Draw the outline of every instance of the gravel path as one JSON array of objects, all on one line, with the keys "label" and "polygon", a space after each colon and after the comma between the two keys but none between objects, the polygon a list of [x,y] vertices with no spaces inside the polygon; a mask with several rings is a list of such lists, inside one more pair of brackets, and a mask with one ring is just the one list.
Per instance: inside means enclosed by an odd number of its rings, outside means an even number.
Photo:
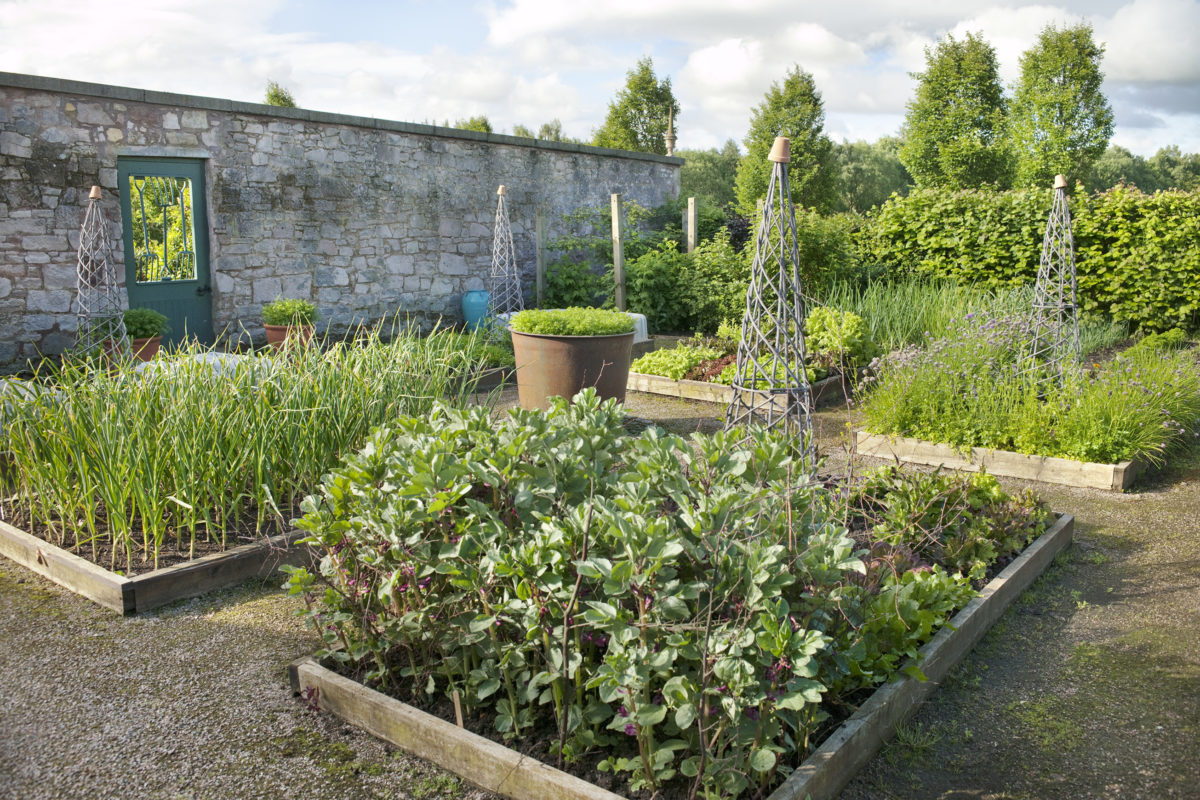
[{"label": "gravel path", "polygon": [[[317,648],[316,640],[293,614],[299,604],[277,588],[278,581],[247,585],[134,618],[120,618],[0,558],[0,798],[469,798],[489,797],[424,762],[405,756],[291,697],[284,670],[288,662]],[[880,756],[849,786],[846,798],[1022,798],[1161,797],[1200,798],[1200,455],[1134,494],[1122,495],[1038,486],[1055,508],[1077,514],[1076,546],[1027,594]],[[713,406],[631,394],[630,414],[658,421],[677,432],[714,428]],[[838,444],[849,414],[821,413],[818,430],[832,469],[846,465]]]}]

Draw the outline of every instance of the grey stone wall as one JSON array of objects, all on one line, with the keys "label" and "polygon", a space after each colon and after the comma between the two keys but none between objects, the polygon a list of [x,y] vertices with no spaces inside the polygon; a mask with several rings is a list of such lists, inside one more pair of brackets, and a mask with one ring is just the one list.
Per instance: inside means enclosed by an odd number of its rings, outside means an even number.
[{"label": "grey stone wall", "polygon": [[332,330],[390,317],[397,312],[461,320],[460,300],[463,292],[484,287],[490,263],[497,185],[506,184],[516,252],[531,297],[535,259],[534,213],[542,209],[548,239],[558,234],[559,217],[580,207],[605,205],[613,191],[650,207],[678,194],[680,159],[419,125],[0,73],[0,369],[19,367],[35,356],[60,352],[73,343],[76,247],[91,184],[102,185],[118,273],[124,275],[117,182],[117,156],[168,156],[205,159],[215,329],[260,332],[260,305],[282,295],[315,301]]}]

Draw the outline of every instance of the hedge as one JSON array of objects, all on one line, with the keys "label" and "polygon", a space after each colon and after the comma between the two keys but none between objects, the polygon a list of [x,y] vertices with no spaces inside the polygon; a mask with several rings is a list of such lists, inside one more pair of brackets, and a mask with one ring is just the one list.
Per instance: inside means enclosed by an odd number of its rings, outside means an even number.
[{"label": "hedge", "polygon": [[[1100,312],[1154,331],[1195,323],[1200,308],[1200,192],[1162,192],[1150,195],[1120,185],[1104,193],[1088,196],[1077,190],[1071,203],[1081,306],[1087,311]],[[1001,192],[993,189],[952,192],[928,189],[891,199],[867,219],[855,236],[856,255],[864,264],[876,266],[893,275],[915,275],[994,287],[1018,285],[1036,279],[1045,227],[1052,200],[1052,189],[1032,189]]]}]

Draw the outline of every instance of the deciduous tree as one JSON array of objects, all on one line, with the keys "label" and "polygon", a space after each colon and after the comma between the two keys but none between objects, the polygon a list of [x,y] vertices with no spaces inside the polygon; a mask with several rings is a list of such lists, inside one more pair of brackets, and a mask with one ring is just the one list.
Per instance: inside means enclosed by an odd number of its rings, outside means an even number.
[{"label": "deciduous tree", "polygon": [[647,57],[639,60],[635,68],[627,73],[627,83],[610,104],[605,122],[594,134],[593,145],[624,150],[666,154],[665,136],[669,114],[674,117],[676,131],[678,131],[679,105],[673,94],[669,77],[658,80],[654,73],[652,59]]},{"label": "deciduous tree", "polygon": [[1050,25],[1043,29],[1034,45],[1021,56],[1021,76],[1015,88],[1011,109],[1010,126],[1016,159],[1016,183],[1021,186],[1051,186],[1055,174],[1064,174],[1070,182],[1087,177],[1091,167],[1105,152],[1113,131],[1113,112],[1102,90],[1103,73],[1099,70],[1104,48],[1094,41],[1091,25],[1082,24],[1060,30]]},{"label": "deciduous tree", "polygon": [[912,74],[919,82],[915,97],[910,101],[902,135],[906,142],[899,152],[901,160],[919,187],[973,188],[992,182],[1006,188],[1011,182],[1011,158],[1006,126],[1006,103],[1000,79],[995,50],[980,36],[968,33],[964,41],[948,36],[926,51],[926,71]]},{"label": "deciduous tree", "polygon": [[680,172],[680,197],[694,197],[705,201],[715,208],[725,208],[733,204],[735,197],[734,185],[741,156],[737,143],[730,138],[719,151],[714,148],[706,150],[677,150],[676,155],[685,159],[685,163]]},{"label": "deciduous tree", "polygon": [[831,210],[835,203],[834,178],[835,166],[832,156],[832,143],[823,131],[824,115],[823,103],[812,76],[796,65],[786,75],[782,82],[773,83],[761,104],[752,111],[750,130],[744,140],[747,152],[739,165],[736,178],[736,195],[739,209],[748,216],[755,213],[757,200],[765,196],[771,169],[767,156],[776,136],[787,136],[791,141],[789,180],[793,203],[823,211]]},{"label": "deciduous tree", "polygon": [[273,80],[269,80],[266,87],[264,103],[273,106],[294,108],[297,104],[291,92]]}]

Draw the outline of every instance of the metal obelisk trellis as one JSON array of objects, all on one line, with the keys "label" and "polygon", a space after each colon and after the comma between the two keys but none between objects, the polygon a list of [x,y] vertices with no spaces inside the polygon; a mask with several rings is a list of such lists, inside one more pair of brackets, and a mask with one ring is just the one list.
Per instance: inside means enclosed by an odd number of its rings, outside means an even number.
[{"label": "metal obelisk trellis", "polygon": [[101,206],[102,192],[101,187],[93,185],[89,197],[89,202],[81,229],[77,258],[77,293],[78,313],[77,342],[81,354],[88,354],[98,347],[103,351],[123,352],[128,350],[129,344],[122,314],[122,301],[114,269],[110,266],[108,257],[111,250],[108,237],[108,224]]},{"label": "metal obelisk trellis", "polygon": [[1034,298],[1032,335],[1027,355],[1030,370],[1039,371],[1050,381],[1061,376],[1067,364],[1078,361],[1080,352],[1077,312],[1077,290],[1071,222],[1064,175],[1055,177],[1053,203],[1044,240]]},{"label": "metal obelisk trellis", "polygon": [[524,309],[519,272],[516,260],[510,221],[506,205],[506,187],[502,185],[497,190],[498,202],[495,220],[491,270],[489,274],[489,317],[494,320],[497,315],[515,313]]},{"label": "metal obelisk trellis", "polygon": [[[788,170],[790,144],[787,138],[777,137],[768,157],[773,166],[758,232],[738,350],[732,400],[727,409],[725,430],[742,423],[758,423],[770,428],[782,427],[801,439],[810,467],[813,463],[812,410],[811,388],[807,377],[804,326],[806,311],[799,274],[799,257],[794,209],[791,201]],[[760,384],[767,386],[766,392],[752,391]]]}]

